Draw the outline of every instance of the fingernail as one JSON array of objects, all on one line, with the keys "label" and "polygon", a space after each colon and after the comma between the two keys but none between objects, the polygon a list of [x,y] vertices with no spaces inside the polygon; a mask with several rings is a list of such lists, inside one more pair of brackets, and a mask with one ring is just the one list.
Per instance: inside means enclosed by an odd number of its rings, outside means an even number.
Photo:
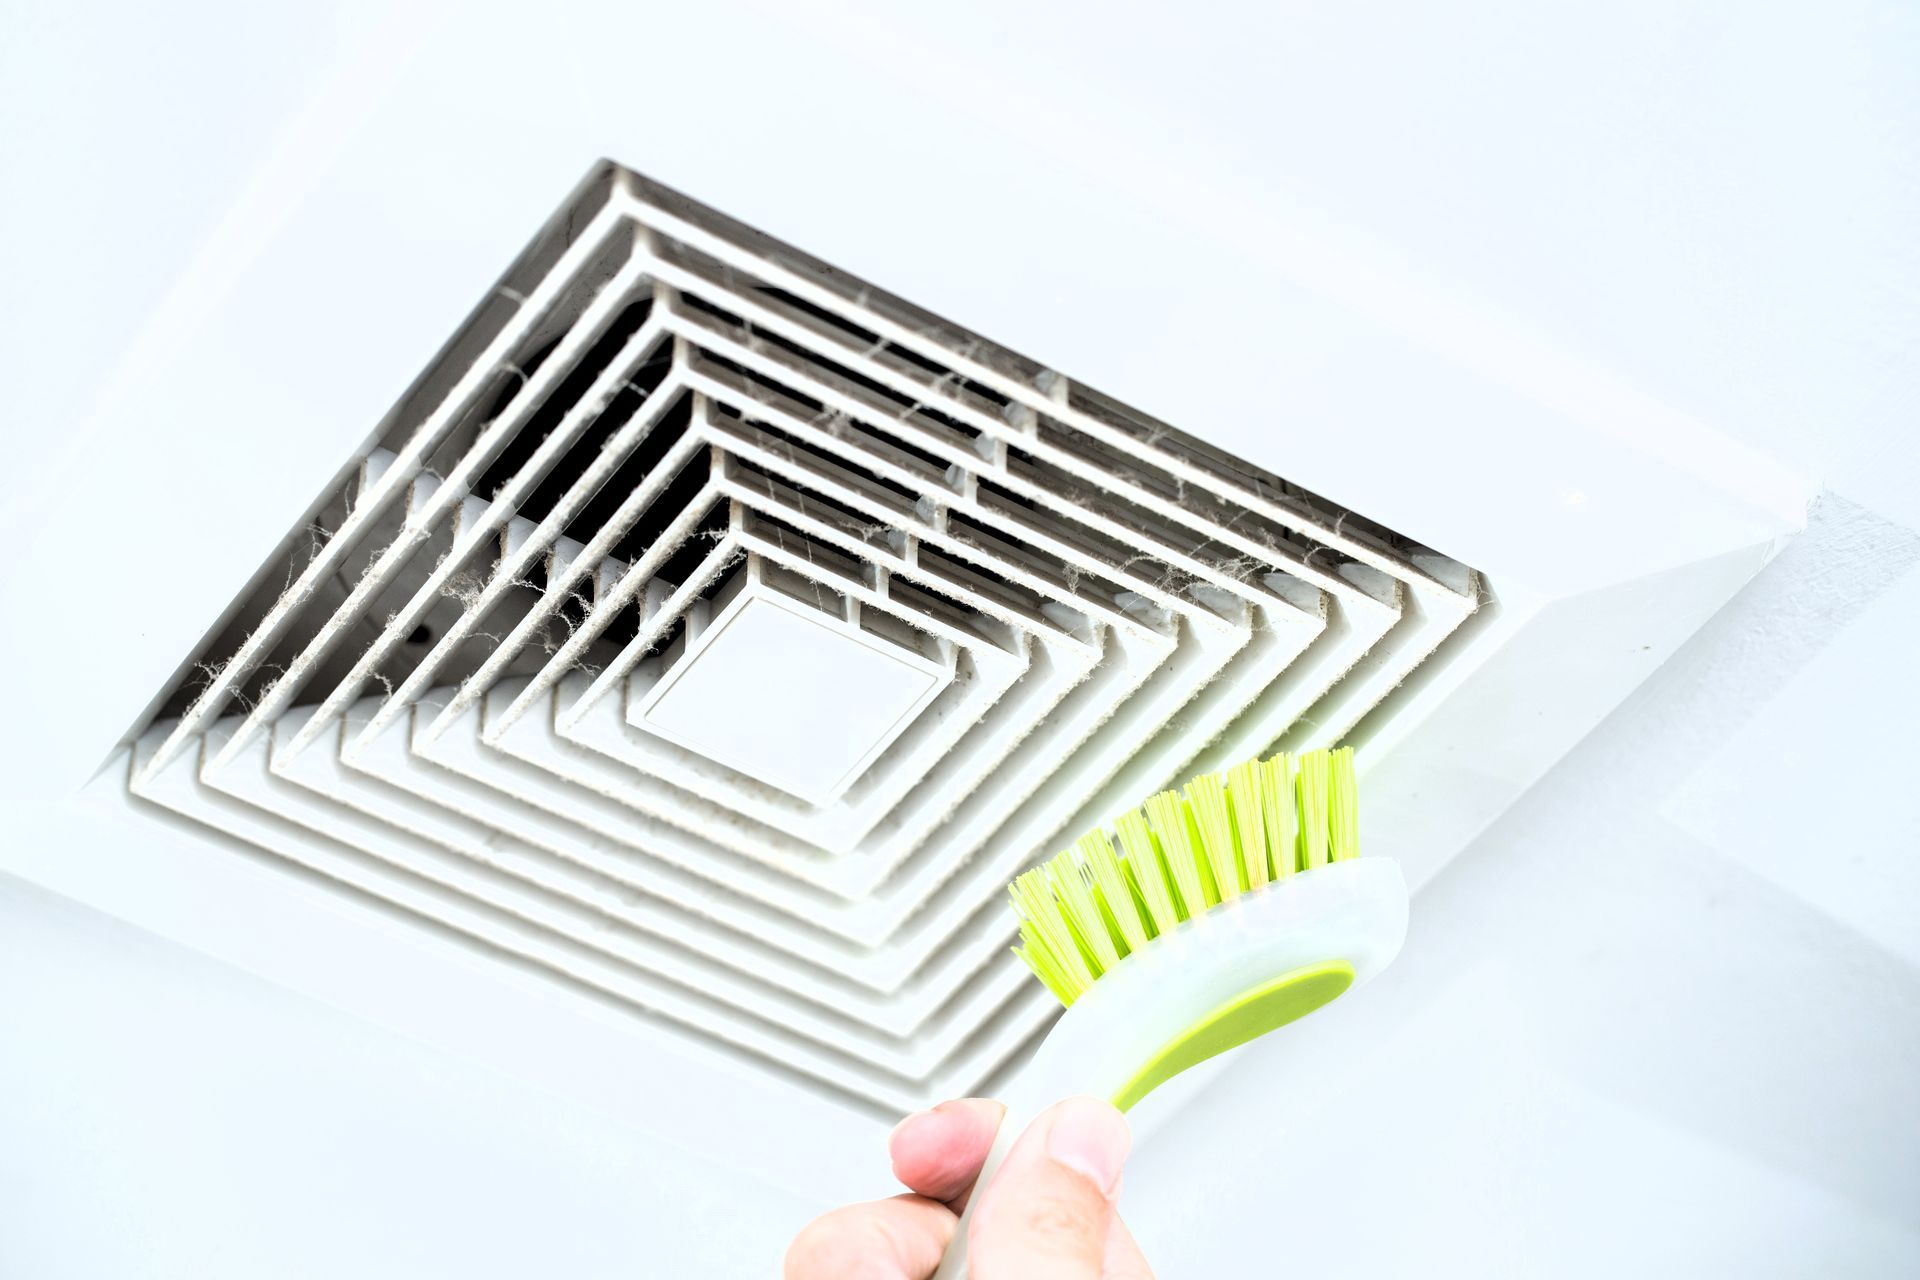
[{"label": "fingernail", "polygon": [[1057,1107],[1046,1138],[1045,1148],[1049,1158],[1086,1176],[1109,1198],[1115,1193],[1130,1146],[1130,1131],[1123,1116],[1112,1106],[1095,1098],[1068,1099]]}]

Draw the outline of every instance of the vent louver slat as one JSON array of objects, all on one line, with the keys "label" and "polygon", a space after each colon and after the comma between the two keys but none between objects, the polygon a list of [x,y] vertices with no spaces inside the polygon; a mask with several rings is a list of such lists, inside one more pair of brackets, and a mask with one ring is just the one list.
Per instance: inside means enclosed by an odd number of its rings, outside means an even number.
[{"label": "vent louver slat", "polygon": [[640,1017],[890,1110],[981,1087],[1045,1025],[1055,1007],[1005,954],[1013,929],[1000,899],[1010,874],[1091,823],[1197,768],[1340,739],[1434,657],[1477,606],[1474,572],[609,164],[584,185],[406,398],[312,528],[298,529],[134,744],[130,790],[334,882],[628,1006]]}]

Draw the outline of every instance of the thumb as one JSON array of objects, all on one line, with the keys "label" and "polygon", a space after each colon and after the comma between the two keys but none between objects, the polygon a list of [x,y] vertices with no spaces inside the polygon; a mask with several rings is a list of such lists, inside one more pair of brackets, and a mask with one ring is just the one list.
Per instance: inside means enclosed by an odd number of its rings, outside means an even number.
[{"label": "thumb", "polygon": [[986,1189],[973,1219],[968,1240],[973,1280],[1100,1280],[1117,1188],[1131,1141],[1125,1118],[1110,1104],[1090,1097],[1069,1098],[1044,1112],[1023,1133]]}]

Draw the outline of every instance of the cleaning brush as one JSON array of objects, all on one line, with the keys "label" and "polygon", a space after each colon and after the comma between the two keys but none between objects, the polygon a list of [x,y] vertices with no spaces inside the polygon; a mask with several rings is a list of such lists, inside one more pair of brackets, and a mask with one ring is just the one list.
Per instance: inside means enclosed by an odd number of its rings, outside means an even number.
[{"label": "cleaning brush", "polygon": [[[975,1185],[983,1190],[1030,1117],[1056,1100],[1082,1094],[1104,1097],[1124,1111],[1178,1073],[1312,1012],[1387,966],[1402,945],[1407,921],[1407,891],[1397,863],[1359,856],[1357,791],[1351,748],[1250,761],[1158,795],[1018,877],[1009,888],[1022,939],[1015,951],[1062,1003],[1065,1011],[1010,1090],[1006,1115]],[[971,1198],[934,1280],[958,1280],[966,1274],[967,1228],[977,1195]]]}]

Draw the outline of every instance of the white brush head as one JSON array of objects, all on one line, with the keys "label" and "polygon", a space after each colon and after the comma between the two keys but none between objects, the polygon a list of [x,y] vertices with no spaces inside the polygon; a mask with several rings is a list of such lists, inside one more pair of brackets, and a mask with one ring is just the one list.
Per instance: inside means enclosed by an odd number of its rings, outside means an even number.
[{"label": "white brush head", "polygon": [[1103,974],[1063,1015],[1008,1092],[1046,1104],[1076,1094],[1115,1098],[1167,1045],[1247,993],[1297,970],[1340,961],[1351,966],[1353,987],[1369,980],[1396,957],[1405,938],[1409,899],[1399,864],[1386,858],[1359,858],[1327,864],[1245,893],[1179,925]]}]

